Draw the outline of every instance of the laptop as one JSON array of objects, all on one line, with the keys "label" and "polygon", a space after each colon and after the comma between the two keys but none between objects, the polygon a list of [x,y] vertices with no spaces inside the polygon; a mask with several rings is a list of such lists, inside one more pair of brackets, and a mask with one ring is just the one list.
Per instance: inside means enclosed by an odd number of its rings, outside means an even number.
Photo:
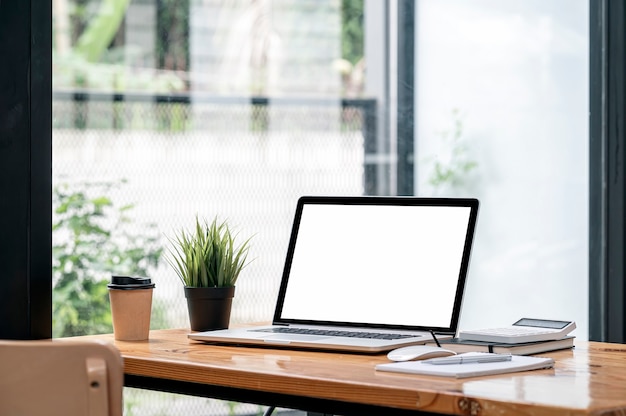
[{"label": "laptop", "polygon": [[446,337],[456,335],[479,207],[477,199],[401,197],[340,197],[304,196],[298,200],[272,324],[268,325],[189,333],[188,338],[210,343],[273,347],[304,348],[372,353],[388,351],[405,345],[422,344],[432,340],[431,331]]}]

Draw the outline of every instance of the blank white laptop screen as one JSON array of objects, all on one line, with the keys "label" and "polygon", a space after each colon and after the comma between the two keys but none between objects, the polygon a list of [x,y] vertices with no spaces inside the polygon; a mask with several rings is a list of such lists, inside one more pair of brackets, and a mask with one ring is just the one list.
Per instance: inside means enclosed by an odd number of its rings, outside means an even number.
[{"label": "blank white laptop screen", "polygon": [[304,204],[285,292],[279,320],[295,320],[361,323],[406,326],[447,327],[451,325],[471,211],[470,206],[370,205],[344,205]]}]

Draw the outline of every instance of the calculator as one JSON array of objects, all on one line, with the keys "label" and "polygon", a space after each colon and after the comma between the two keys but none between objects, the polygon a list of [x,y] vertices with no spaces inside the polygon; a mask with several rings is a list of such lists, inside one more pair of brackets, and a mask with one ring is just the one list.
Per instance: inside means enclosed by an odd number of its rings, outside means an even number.
[{"label": "calculator", "polygon": [[510,326],[504,327],[465,331],[460,331],[459,338],[463,340],[513,344],[557,340],[563,338],[577,327],[574,321],[547,320],[543,319],[522,318]]}]

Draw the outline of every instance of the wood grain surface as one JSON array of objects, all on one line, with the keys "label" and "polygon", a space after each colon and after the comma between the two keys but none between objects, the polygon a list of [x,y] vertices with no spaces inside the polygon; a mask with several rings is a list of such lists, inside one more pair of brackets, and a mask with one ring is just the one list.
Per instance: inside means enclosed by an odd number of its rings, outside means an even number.
[{"label": "wood grain surface", "polygon": [[539,370],[458,380],[441,377],[376,372],[375,364],[389,362],[384,354],[371,355],[212,345],[190,340],[186,337],[188,329],[151,331],[149,340],[136,342],[115,341],[112,334],[83,337],[109,340],[120,350],[124,359],[126,374],[247,389],[306,397],[430,412],[467,415],[516,414],[550,415],[555,414],[581,415],[585,414],[626,415],[626,345],[591,342],[576,342],[575,349],[539,354],[556,359],[554,369]]}]

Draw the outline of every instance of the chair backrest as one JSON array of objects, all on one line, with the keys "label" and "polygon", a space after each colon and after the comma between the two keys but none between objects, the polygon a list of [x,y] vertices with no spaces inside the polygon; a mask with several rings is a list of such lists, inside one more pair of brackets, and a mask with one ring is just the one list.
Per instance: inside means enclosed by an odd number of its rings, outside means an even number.
[{"label": "chair backrest", "polygon": [[121,355],[113,345],[97,341],[58,340],[19,341],[0,340],[0,415],[58,415],[121,416],[123,411],[122,397],[123,383],[123,364]]}]

